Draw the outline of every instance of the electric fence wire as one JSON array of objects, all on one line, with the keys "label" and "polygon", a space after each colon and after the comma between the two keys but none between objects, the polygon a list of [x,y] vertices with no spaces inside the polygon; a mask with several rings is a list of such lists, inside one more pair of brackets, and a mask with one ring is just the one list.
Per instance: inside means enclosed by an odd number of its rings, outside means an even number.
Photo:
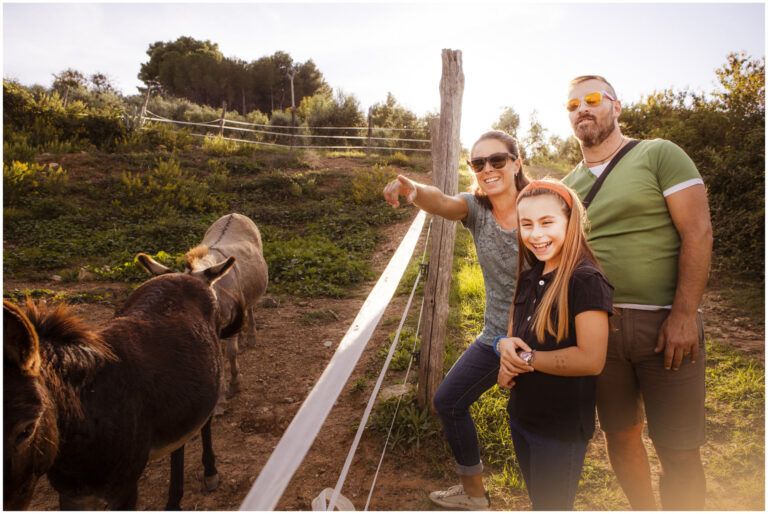
[{"label": "electric fence wire", "polygon": [[[383,447],[376,471],[372,480],[368,496],[363,510],[367,512],[386,453],[393,428],[395,424],[404,393],[404,391],[398,395],[398,399]],[[424,302],[424,296],[422,299],[419,314],[417,319],[416,336],[412,342],[411,355],[402,385],[407,385],[409,376],[414,359],[415,350],[423,314]],[[425,267],[425,262],[432,223],[432,218],[428,227],[427,234],[425,240],[425,246],[420,265],[420,269],[413,286],[415,291]],[[400,333],[399,328],[394,340],[398,341]]]},{"label": "electric fence wire", "polygon": [[421,265],[409,297],[389,351],[360,422],[359,426],[351,447],[328,504],[326,511],[333,511],[341,491],[364,430],[381,386],[400,339],[400,335],[409,311],[418,285],[422,274],[423,264],[426,252],[429,235],[431,228],[432,220],[430,220],[425,247]]}]

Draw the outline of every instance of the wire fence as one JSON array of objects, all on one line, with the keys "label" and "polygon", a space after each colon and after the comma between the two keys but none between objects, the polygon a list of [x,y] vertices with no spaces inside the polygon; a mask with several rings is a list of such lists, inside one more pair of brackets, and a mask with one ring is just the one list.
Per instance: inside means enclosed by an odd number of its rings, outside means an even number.
[{"label": "wire fence", "polygon": [[[219,136],[226,140],[241,143],[301,149],[350,150],[373,151],[432,152],[428,129],[418,128],[392,128],[368,126],[362,127],[337,127],[323,126],[319,127],[257,124],[220,118],[204,122],[195,122],[169,119],[146,110],[140,118],[141,127],[150,124],[168,124],[189,130],[192,135],[198,137],[206,137]],[[415,135],[417,137],[392,137],[391,134]],[[322,131],[336,131],[329,134]]]}]

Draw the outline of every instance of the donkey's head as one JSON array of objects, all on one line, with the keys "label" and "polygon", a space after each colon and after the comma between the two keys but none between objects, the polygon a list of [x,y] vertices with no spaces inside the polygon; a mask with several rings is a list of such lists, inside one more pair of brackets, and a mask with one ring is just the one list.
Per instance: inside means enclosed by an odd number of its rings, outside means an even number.
[{"label": "donkey's head", "polygon": [[[233,267],[236,259],[232,255],[225,260],[204,268],[193,270],[188,269],[185,273],[197,278],[208,284],[216,298],[217,306],[217,321],[219,336],[223,338],[227,338],[241,330],[244,318],[244,304],[225,291],[218,291],[212,287],[216,282],[225,276]],[[152,275],[157,276],[176,272],[175,271],[154,260],[148,255],[141,253],[136,256],[140,264]],[[226,317],[225,313],[235,313]],[[226,304],[227,308],[222,307]]]},{"label": "donkey's head", "polygon": [[3,385],[4,465],[4,483],[3,504],[4,510],[18,510],[27,508],[38,479],[51,467],[58,451],[58,432],[55,409],[49,392],[41,376],[41,359],[37,332],[27,316],[20,308],[7,301],[3,301],[3,322],[4,362]]}]

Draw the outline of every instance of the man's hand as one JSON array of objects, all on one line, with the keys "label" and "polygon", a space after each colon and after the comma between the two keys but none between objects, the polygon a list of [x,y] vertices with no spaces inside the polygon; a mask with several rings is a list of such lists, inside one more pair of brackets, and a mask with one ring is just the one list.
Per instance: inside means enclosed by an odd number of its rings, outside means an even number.
[{"label": "man's hand", "polygon": [[690,355],[691,363],[695,363],[698,356],[699,336],[696,313],[689,315],[677,313],[673,310],[666,319],[660,329],[655,350],[656,354],[664,350],[664,369],[678,371],[684,357]]},{"label": "man's hand", "polygon": [[417,192],[416,183],[402,175],[398,175],[397,178],[388,183],[383,190],[383,194],[386,201],[394,207],[398,207],[400,205],[399,196],[403,196],[408,203],[413,203],[415,200]]}]

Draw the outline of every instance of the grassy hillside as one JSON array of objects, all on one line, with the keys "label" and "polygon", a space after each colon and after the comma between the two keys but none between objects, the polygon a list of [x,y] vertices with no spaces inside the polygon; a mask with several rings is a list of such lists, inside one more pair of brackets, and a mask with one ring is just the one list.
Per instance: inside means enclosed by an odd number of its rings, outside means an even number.
[{"label": "grassy hillside", "polygon": [[147,278],[132,262],[137,252],[149,252],[171,266],[180,267],[182,253],[198,243],[210,224],[225,213],[238,212],[251,217],[261,229],[270,271],[270,291],[302,295],[343,296],[349,287],[371,277],[369,266],[370,256],[381,237],[380,228],[409,216],[411,209],[391,209],[380,197],[384,182],[398,171],[424,171],[428,162],[400,154],[377,156],[308,153],[258,149],[217,139],[185,141],[176,133],[145,132],[141,144],[126,143],[113,153],[98,151],[39,155],[28,162],[7,161],[4,166],[4,272],[7,279],[36,279],[59,275],[66,281],[88,272],[101,279],[138,282]]}]

